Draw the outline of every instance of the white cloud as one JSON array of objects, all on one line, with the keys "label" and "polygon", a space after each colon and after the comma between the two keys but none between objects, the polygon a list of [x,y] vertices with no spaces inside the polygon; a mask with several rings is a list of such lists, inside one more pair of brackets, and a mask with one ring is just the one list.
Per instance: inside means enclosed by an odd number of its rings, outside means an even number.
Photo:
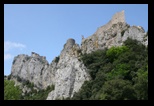
[{"label": "white cloud", "polygon": [[13,56],[11,54],[7,53],[8,54],[4,54],[4,61],[7,60],[11,59]]},{"label": "white cloud", "polygon": [[[19,43],[7,41],[4,41],[4,62],[5,60],[9,60],[9,59],[13,58],[13,56],[11,52],[12,49],[20,49],[21,50],[26,47],[26,45]],[[7,52],[8,52],[8,53],[7,54]]]},{"label": "white cloud", "polygon": [[26,45],[19,43],[12,42],[8,41],[5,41],[4,44],[4,51],[8,51],[14,48],[18,48],[21,49],[26,47]]}]

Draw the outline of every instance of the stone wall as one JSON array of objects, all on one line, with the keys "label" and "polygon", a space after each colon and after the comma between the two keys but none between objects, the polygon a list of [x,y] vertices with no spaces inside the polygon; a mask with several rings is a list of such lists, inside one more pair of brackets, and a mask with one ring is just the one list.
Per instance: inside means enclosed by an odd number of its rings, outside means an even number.
[{"label": "stone wall", "polygon": [[84,39],[82,39],[81,47],[83,55],[85,53],[91,53],[93,51],[100,49],[109,48],[113,46],[118,46],[122,45],[123,42],[129,37],[133,39],[135,39],[142,42],[143,44],[148,45],[148,37],[144,37],[146,34],[144,30],[141,26],[131,26],[126,23],[125,20],[124,10],[120,12],[117,12],[108,23],[103,26],[102,26],[99,28],[97,30],[94,34]]},{"label": "stone wall", "polygon": [[124,10],[120,12],[117,12],[117,13],[113,15],[111,22],[111,24],[115,24],[119,22],[124,22],[125,24],[125,17]]},{"label": "stone wall", "polygon": [[95,33],[96,35],[100,35],[101,34],[105,31],[112,27],[113,24],[117,24],[118,22],[125,23],[125,18],[124,9],[123,11],[115,13],[112,17],[112,18],[108,23],[104,25],[99,28],[98,29]]}]

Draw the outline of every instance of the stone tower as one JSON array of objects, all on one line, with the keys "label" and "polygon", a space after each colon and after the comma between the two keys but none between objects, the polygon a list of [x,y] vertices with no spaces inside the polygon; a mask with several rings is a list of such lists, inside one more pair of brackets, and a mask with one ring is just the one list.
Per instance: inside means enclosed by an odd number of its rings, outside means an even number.
[{"label": "stone tower", "polygon": [[67,40],[67,43],[66,43],[64,48],[67,49],[68,49],[72,48],[75,43],[75,40],[71,38]]},{"label": "stone tower", "polygon": [[120,11],[122,12],[118,12],[113,15],[111,20],[106,24],[102,26],[99,28],[98,29],[95,33],[97,35],[99,35],[103,32],[101,31],[105,31],[112,27],[113,24],[117,24],[119,22],[125,23],[125,19],[124,10]]},{"label": "stone tower", "polygon": [[66,43],[65,42],[64,47],[61,53],[60,58],[63,58],[64,55],[68,54],[68,52],[72,49],[75,44],[75,40],[71,38],[69,39],[68,39]]},{"label": "stone tower", "polygon": [[118,22],[124,22],[125,24],[125,19],[124,10],[120,11],[122,12],[117,12],[117,13],[113,15],[111,22],[112,24],[116,24]]}]

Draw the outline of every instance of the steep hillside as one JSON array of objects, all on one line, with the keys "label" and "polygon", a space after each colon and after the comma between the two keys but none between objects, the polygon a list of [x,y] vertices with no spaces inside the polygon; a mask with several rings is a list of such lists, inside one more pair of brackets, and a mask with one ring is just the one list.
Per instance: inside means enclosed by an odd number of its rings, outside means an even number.
[{"label": "steep hillside", "polygon": [[[87,68],[89,69],[88,73],[89,73],[92,79],[90,81],[86,81],[81,88],[80,91],[75,94],[71,100],[148,100],[148,48],[146,47],[138,41],[137,40],[127,39],[122,46],[118,47],[111,47],[110,49],[100,50],[95,51],[89,54],[84,54],[81,58]],[[69,99],[71,98],[66,98]]]},{"label": "steep hillside", "polygon": [[[135,43],[131,45],[137,48],[132,48],[123,43],[129,38],[139,41],[141,44],[146,45],[144,46],[142,53],[147,46],[148,48],[148,35],[141,26],[131,26],[125,22],[125,18],[124,11],[122,11],[115,14],[110,21],[106,24],[97,29],[97,31],[92,35],[86,38],[83,37],[81,45],[75,43],[75,40],[71,38],[67,40],[61,52],[58,57],[57,57],[50,63],[46,60],[45,56],[40,56],[39,54],[32,52],[31,56],[25,55],[26,54],[21,54],[15,57],[12,63],[11,73],[7,79],[13,80],[15,81],[15,85],[19,85],[22,90],[22,95],[25,95],[30,92],[34,89],[38,91],[42,91],[48,90],[47,92],[49,93],[46,99],[49,100],[61,99],[70,98],[75,98],[80,99],[75,96],[77,95],[80,97],[81,92],[85,92],[83,87],[88,85],[83,82],[90,84],[89,89],[86,90],[90,93],[92,89],[94,90],[92,94],[85,94],[88,95],[86,99],[113,99],[106,96],[101,92],[105,92],[103,87],[100,87],[97,90],[97,86],[102,86],[103,85],[108,86],[110,80],[108,80],[113,78],[115,84],[114,75],[120,74],[119,78],[120,77],[125,78],[125,74],[132,72],[140,72],[138,71],[141,67],[135,69],[129,69],[130,67],[133,68],[133,66],[129,66],[128,64],[122,61],[132,62],[131,65],[134,64],[137,66],[139,61],[146,61],[142,58],[137,58],[141,56],[136,54],[140,51],[139,47]],[[101,73],[99,68],[103,68],[103,71],[107,72],[110,71],[108,75],[108,79],[104,79],[109,81],[105,83],[103,78],[101,83],[92,87],[93,83],[97,82],[96,78],[100,75],[106,76],[106,73]],[[121,81],[123,86],[128,83],[128,85],[133,83],[133,87],[135,82],[124,81],[126,79],[116,79]],[[124,60],[118,56],[125,56],[129,57],[130,54],[133,53],[137,55],[137,57],[131,57]],[[95,98],[96,92],[100,92],[104,96]],[[22,84],[29,84],[34,86],[30,89]],[[104,52],[99,52],[96,50],[108,50],[108,53]],[[126,76],[129,80],[133,80],[130,75]],[[54,89],[48,89],[52,86],[54,86]],[[118,70],[118,72],[112,71],[110,70]],[[32,99],[31,97],[27,96],[28,99]],[[33,99],[39,99],[38,96]],[[119,47],[118,52],[116,50],[118,49],[115,47]],[[92,54],[94,51],[97,53]],[[134,58],[136,60],[130,60]],[[134,97],[137,99],[140,97]],[[130,97],[125,99],[131,99]],[[115,99],[120,99],[119,97]],[[101,61],[102,63],[97,62]],[[44,95],[42,92],[41,95]],[[44,99],[46,96],[43,96]],[[146,65],[149,66],[145,62]],[[119,69],[121,70],[119,73]],[[102,91],[99,89],[103,89]],[[34,95],[38,95],[34,93]],[[81,99],[85,99],[82,97]],[[107,93],[104,94],[108,95]]]}]

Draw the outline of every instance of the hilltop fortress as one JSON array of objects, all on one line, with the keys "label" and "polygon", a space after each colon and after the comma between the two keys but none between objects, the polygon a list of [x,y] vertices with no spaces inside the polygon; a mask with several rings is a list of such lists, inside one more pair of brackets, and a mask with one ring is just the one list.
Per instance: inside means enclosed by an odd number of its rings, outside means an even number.
[{"label": "hilltop fortress", "polygon": [[[78,45],[80,44],[76,44],[75,40],[71,38],[67,40],[63,47],[63,49],[59,55],[59,58],[55,58],[50,64],[48,62],[44,56],[39,56],[39,54],[32,52],[31,56],[25,55],[22,54],[15,57],[12,64],[11,75],[12,79],[17,79],[18,77],[22,79],[21,83],[22,82],[25,81],[29,81],[34,84],[36,88],[41,89],[45,89],[49,86],[53,85],[55,86],[54,90],[49,93],[47,99],[48,100],[63,99],[61,98],[73,97],[74,93],[79,91],[84,82],[90,80],[91,78],[87,71],[88,70],[80,59],[80,55],[86,53],[90,53],[93,51],[99,50],[100,49],[109,48],[113,46],[121,46],[125,40],[129,37],[133,39],[135,39],[147,46],[148,44],[148,36],[147,34],[141,26],[131,26],[125,22],[125,19],[124,10],[116,13],[108,23],[104,25],[97,29],[95,33],[88,37],[82,39],[81,46]],[[28,91],[26,91],[27,90],[23,88],[23,93]]]},{"label": "hilltop fortress", "polygon": [[113,46],[118,46],[122,45],[125,40],[129,37],[133,39],[136,39],[140,41],[144,44],[147,45],[148,43],[147,37],[144,37],[146,34],[143,28],[139,26],[136,27],[132,26],[131,26],[125,22],[125,17],[124,10],[120,12],[118,12],[114,15],[113,15],[111,20],[106,24],[98,28],[96,32],[92,35],[84,39],[82,39],[81,47],[82,51],[82,53],[89,53],[96,50],[100,49],[109,48]]},{"label": "hilltop fortress", "polygon": [[105,25],[100,27],[95,33],[96,35],[101,33],[101,32],[106,30],[110,28],[113,24],[117,24],[118,22],[125,23],[125,19],[124,10],[120,12],[118,12],[114,15],[113,15],[111,20],[106,24]]}]

